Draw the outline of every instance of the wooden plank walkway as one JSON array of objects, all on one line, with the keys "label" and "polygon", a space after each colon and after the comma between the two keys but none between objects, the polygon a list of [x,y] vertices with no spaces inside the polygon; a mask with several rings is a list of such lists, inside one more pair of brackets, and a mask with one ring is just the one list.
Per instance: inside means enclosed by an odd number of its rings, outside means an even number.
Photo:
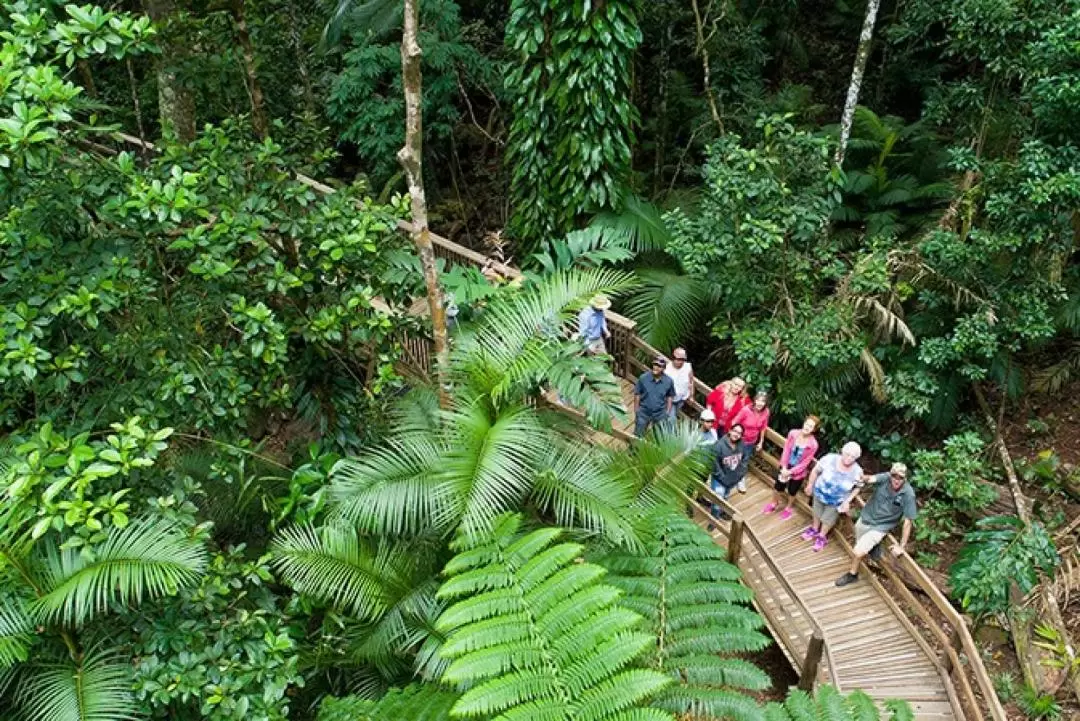
[{"label": "wooden plank walkway", "polygon": [[[919,721],[950,721],[964,719],[951,682],[935,655],[893,600],[864,567],[858,582],[839,589],[834,582],[850,566],[850,548],[836,540],[838,529],[827,547],[816,554],[800,535],[811,519],[801,507],[785,522],[777,514],[765,515],[760,512],[771,496],[771,479],[755,467],[748,476],[748,493],[734,493],[728,500],[769,556],[767,560],[753,543],[741,543],[738,563],[747,585],[755,592],[755,605],[766,618],[776,641],[797,671],[806,656],[814,624],[792,600],[785,586],[792,588],[823,633],[828,651],[822,662],[821,679],[834,678],[843,692],[861,689],[878,702],[896,698],[908,701]],[[727,520],[711,533],[719,544],[726,546],[731,523]],[[621,379],[625,407],[632,408],[632,384]],[[616,427],[617,432],[633,433],[633,419]],[[773,569],[777,567],[787,583],[777,580]],[[698,522],[706,526],[708,520],[700,517]]]},{"label": "wooden plank walkway", "polygon": [[[846,571],[851,559],[848,549],[834,540],[820,552],[812,552],[812,545],[799,537],[810,520],[801,509],[785,522],[776,514],[764,515],[760,512],[771,496],[771,482],[757,469],[749,476],[747,494],[735,493],[728,500],[760,541],[824,633],[833,671],[843,691],[861,689],[877,701],[900,697],[910,703],[917,719],[944,721],[960,718],[950,698],[955,696],[943,670],[901,610],[864,569],[858,582],[841,589],[833,582]],[[794,662],[805,656],[811,633],[810,623],[798,612],[792,613],[783,593],[777,593],[778,582],[755,547],[743,543],[739,564],[748,585],[754,590],[758,604],[768,607],[775,619],[788,626],[788,635],[796,647],[783,649]]]}]

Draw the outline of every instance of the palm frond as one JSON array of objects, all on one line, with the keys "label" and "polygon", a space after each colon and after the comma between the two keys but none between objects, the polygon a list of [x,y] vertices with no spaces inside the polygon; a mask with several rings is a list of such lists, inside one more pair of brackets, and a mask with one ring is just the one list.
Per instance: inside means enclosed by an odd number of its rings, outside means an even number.
[{"label": "palm frond", "polygon": [[78,665],[70,662],[34,667],[24,674],[15,695],[16,704],[23,712],[24,718],[34,721],[125,721],[139,718],[133,693],[130,663],[121,658],[90,651]]},{"label": "palm frond", "polygon": [[887,399],[887,393],[885,383],[885,372],[879,360],[875,357],[870,349],[863,347],[860,352],[860,360],[869,382],[871,393],[875,400],[880,403],[884,403]]},{"label": "palm frond", "polygon": [[540,529],[520,536],[521,517],[506,515],[494,521],[490,534],[472,541],[463,537],[454,543],[460,554],[447,565],[448,579],[438,593],[453,604],[439,618],[437,627],[448,635],[441,653],[451,660],[443,679],[463,692],[451,710],[455,716],[498,715],[535,718],[612,720],[620,718],[673,721],[673,715],[647,707],[648,700],[672,682],[668,675],[634,666],[634,662],[654,641],[649,635],[635,629],[639,616],[617,606],[618,590],[601,582],[605,569],[593,564],[577,562],[583,549],[574,543],[557,543],[561,529]]},{"label": "palm frond", "polygon": [[628,316],[638,323],[638,332],[647,342],[659,348],[671,348],[686,340],[697,328],[709,304],[710,289],[707,282],[697,277],[658,268],[644,268],[636,271],[642,287],[626,304],[625,309]]},{"label": "palm frond", "polygon": [[622,479],[624,483],[632,489],[635,496],[635,506],[646,510],[656,506],[666,506],[683,502],[685,494],[691,491],[708,473],[708,458],[696,448],[697,437],[696,430],[687,424],[680,423],[673,431],[654,433],[636,443],[633,454],[617,453],[610,456],[611,472]]},{"label": "palm frond", "polygon": [[1080,370],[1080,342],[1073,342],[1064,352],[1059,355],[1059,359],[1051,365],[1037,371],[1033,374],[1032,385],[1034,391],[1045,393],[1056,393],[1068,383]]},{"label": "palm frond", "polygon": [[401,0],[370,0],[358,3],[354,0],[338,0],[334,9],[324,28],[322,36],[322,44],[324,48],[338,46],[345,26],[348,22],[362,30],[364,34],[373,37],[378,37],[386,33],[401,21],[400,15],[401,7]]},{"label": "palm frond", "polygon": [[140,603],[144,598],[159,597],[175,593],[179,588],[195,584],[207,565],[207,553],[202,543],[190,537],[170,521],[156,519],[133,522],[122,530],[113,529],[108,538],[95,549],[93,560],[74,550],[61,550],[47,543],[40,559],[42,595],[31,604],[31,613],[41,621],[80,625],[104,613],[111,603],[124,604]]},{"label": "palm frond", "polygon": [[0,671],[27,660],[29,648],[33,640],[33,622],[24,605],[18,598],[0,596]]},{"label": "palm frond", "polygon": [[331,525],[316,529],[308,525],[286,528],[277,535],[271,546],[275,566],[284,581],[297,590],[318,600],[349,611],[360,620],[372,620],[384,614],[396,598],[408,591],[412,552],[407,546],[361,538],[354,529],[337,525]]},{"label": "palm frond", "polygon": [[876,331],[888,339],[897,339],[912,346],[916,345],[916,337],[899,313],[899,306],[887,307],[874,297],[858,295],[852,297],[851,301],[858,311],[874,320]]},{"label": "palm frond", "polygon": [[436,482],[440,461],[446,451],[430,433],[419,432],[391,438],[384,446],[362,456],[339,461],[331,471],[330,495],[336,515],[355,525],[364,532],[390,536],[415,535],[428,531],[442,532],[452,528],[461,511],[460,499],[444,496],[444,489]]},{"label": "palm frond", "polygon": [[609,431],[614,422],[623,422],[626,418],[626,411],[623,405],[622,388],[612,371],[606,358],[582,355],[577,346],[564,346],[549,355],[549,366],[537,381],[548,386],[568,405],[583,412],[588,422],[595,428]]},{"label": "palm frond", "polygon": [[612,544],[619,545],[630,543],[635,535],[628,513],[632,498],[626,483],[605,466],[591,447],[572,443],[561,444],[550,460],[546,459],[537,476],[531,499],[541,513],[550,515],[558,525],[570,529],[580,529],[603,537]]},{"label": "palm frond", "polygon": [[621,206],[617,211],[606,211],[597,215],[590,226],[602,229],[605,235],[612,236],[635,252],[666,249],[672,235],[663,220],[661,211],[654,205],[630,193],[624,193]]}]

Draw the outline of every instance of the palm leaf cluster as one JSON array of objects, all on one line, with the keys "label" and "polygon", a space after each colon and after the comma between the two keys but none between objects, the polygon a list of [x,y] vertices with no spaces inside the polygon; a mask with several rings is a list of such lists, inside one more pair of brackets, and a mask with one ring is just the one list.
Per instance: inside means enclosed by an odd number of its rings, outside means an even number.
[{"label": "palm leaf cluster", "polygon": [[652,704],[677,714],[681,718],[724,718],[739,721],[762,721],[762,707],[738,689],[763,690],[772,684],[768,676],[750,662],[729,655],[757,651],[769,645],[769,639],[760,632],[764,621],[748,606],[752,593],[738,582],[740,571],[724,560],[723,552],[704,531],[674,509],[657,508],[644,516],[638,535],[644,548],[638,553],[616,552],[597,560],[611,572],[607,582],[625,592],[620,604],[642,615],[640,628],[656,639],[642,665],[670,675],[674,682],[657,696]]},{"label": "palm leaf cluster", "polygon": [[641,617],[618,604],[619,590],[602,582],[606,570],[595,564],[581,562],[582,545],[558,542],[563,530],[549,527],[521,533],[522,516],[507,514],[497,519],[492,533],[476,544],[463,535],[454,544],[459,553],[444,569],[448,577],[438,595],[452,604],[441,616],[436,627],[447,636],[440,653],[450,661],[442,680],[463,692],[450,711],[454,716],[466,718],[528,718],[573,721],[627,720],[658,721],[674,719],[670,713],[647,706],[649,699],[671,683],[670,676],[636,663],[656,639],[641,630]]},{"label": "palm leaf cluster", "polygon": [[52,533],[33,541],[12,516],[6,516],[0,527],[0,682],[0,701],[0,706],[16,707],[25,718],[37,721],[114,721],[135,717],[130,663],[106,653],[80,649],[79,635],[95,636],[94,622],[110,611],[174,593],[180,588],[197,582],[208,561],[202,543],[165,519],[138,520],[121,529],[113,527],[102,542],[91,549],[63,549]]},{"label": "palm leaf cluster", "polygon": [[321,632],[334,648],[318,649],[320,657],[311,659],[313,665],[343,667],[353,671],[349,685],[353,690],[373,693],[384,690],[384,679],[393,678],[411,668],[425,678],[437,677],[443,662],[437,657],[438,636],[431,633],[435,619],[443,606],[436,600],[438,548],[422,541],[402,542],[364,537],[348,526],[331,525],[320,528],[305,526],[284,529],[270,547],[281,579],[293,588],[332,609]]}]

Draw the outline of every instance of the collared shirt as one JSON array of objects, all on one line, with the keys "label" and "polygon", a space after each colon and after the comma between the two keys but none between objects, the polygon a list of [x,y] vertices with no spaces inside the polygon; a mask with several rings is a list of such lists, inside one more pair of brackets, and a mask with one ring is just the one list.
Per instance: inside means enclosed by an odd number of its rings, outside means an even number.
[{"label": "collared shirt", "polygon": [[588,306],[579,313],[579,336],[586,341],[594,341],[600,339],[608,329],[604,311],[598,310],[590,306]]},{"label": "collared shirt", "polygon": [[692,372],[692,366],[689,361],[685,361],[681,369],[676,366],[674,362],[670,363],[665,369],[664,373],[673,380],[675,391],[675,401],[683,401],[688,399],[691,391],[690,384],[690,376]]},{"label": "collared shirt", "polygon": [[862,469],[858,463],[853,463],[847,470],[840,468],[841,454],[832,453],[825,456],[818,462],[819,473],[814,483],[814,495],[824,503],[831,506],[839,506],[852,491],[862,475]]},{"label": "collared shirt", "polygon": [[674,384],[670,377],[662,374],[657,378],[649,371],[645,371],[637,380],[634,392],[639,399],[639,407],[642,412],[651,417],[658,417],[667,414],[667,398],[674,398]]},{"label": "collared shirt", "polygon": [[859,516],[861,523],[872,530],[886,532],[892,530],[902,518],[915,521],[917,510],[915,495],[911,485],[907,482],[897,491],[892,488],[889,473],[879,473],[872,478],[875,484],[874,492]]}]

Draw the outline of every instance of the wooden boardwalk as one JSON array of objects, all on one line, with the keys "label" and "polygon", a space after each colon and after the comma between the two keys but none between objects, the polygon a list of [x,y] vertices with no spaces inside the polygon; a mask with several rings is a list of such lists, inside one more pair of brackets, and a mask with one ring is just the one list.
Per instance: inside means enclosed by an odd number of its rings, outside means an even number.
[{"label": "wooden boardwalk", "polygon": [[[785,522],[777,514],[764,515],[760,512],[771,496],[771,482],[757,469],[751,473],[746,494],[736,492],[728,500],[760,542],[824,634],[828,655],[822,662],[828,678],[833,678],[842,691],[861,689],[877,701],[896,698],[909,701],[917,719],[940,721],[961,718],[950,679],[903,612],[865,568],[856,583],[839,589],[833,582],[850,566],[850,550],[835,538],[819,553],[799,536],[810,520],[803,508]],[[755,545],[742,544],[738,561],[748,585],[755,591],[756,602],[771,625],[784,624],[788,634],[773,633],[779,640],[786,634],[792,647],[783,650],[796,665],[805,657],[812,632],[810,621],[777,588],[781,585]],[[720,531],[713,533],[720,543],[725,540]]]},{"label": "wooden boardwalk", "polygon": [[[825,652],[815,681],[832,683],[845,692],[860,689],[879,702],[898,698],[909,702],[917,720],[946,721],[965,718],[948,675],[940,665],[938,657],[878,581],[864,568],[857,583],[838,589],[834,581],[847,570],[851,560],[850,546],[841,539],[842,529],[834,531],[829,545],[819,553],[799,537],[810,520],[807,508],[801,504],[791,518],[782,522],[778,513],[765,515],[760,512],[771,496],[772,484],[764,469],[757,467],[748,475],[748,492],[731,494],[729,511],[741,519],[754,543],[740,542],[737,561],[746,583],[755,593],[755,605],[766,619],[772,634],[793,666],[799,671],[807,655],[815,629],[823,636]],[[703,526],[715,526],[711,535],[722,546],[728,547],[732,528],[731,520],[714,524],[704,504],[697,506],[696,520]],[[632,385],[623,379],[623,395],[627,408],[632,408]],[[615,427],[614,432],[623,437],[634,430],[632,422]]]}]

